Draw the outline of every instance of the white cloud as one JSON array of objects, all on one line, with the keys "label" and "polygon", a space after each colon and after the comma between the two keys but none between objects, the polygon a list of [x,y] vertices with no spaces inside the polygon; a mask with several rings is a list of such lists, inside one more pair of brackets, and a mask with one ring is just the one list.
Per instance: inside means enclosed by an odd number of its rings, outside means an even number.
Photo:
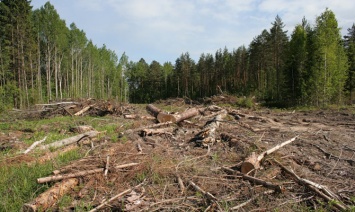
[{"label": "white cloud", "polygon": [[[166,61],[174,61],[183,52],[188,52],[197,61],[201,53],[214,53],[217,49],[226,47],[231,50],[244,44],[248,46],[252,39],[264,29],[269,29],[277,14],[282,18],[287,30],[291,33],[295,25],[301,22],[304,16],[313,24],[316,16],[320,15],[327,7],[335,13],[343,33],[355,22],[354,12],[355,6],[355,0],[320,0],[316,1],[308,0],[176,0],[83,0],[59,0],[50,2],[57,8],[62,18],[67,20],[67,23],[74,22],[87,33],[87,36],[100,45],[104,43],[118,53],[126,52],[130,59],[136,61],[143,57],[148,62],[156,60],[162,63]],[[33,0],[31,4],[42,6],[46,0]]]}]

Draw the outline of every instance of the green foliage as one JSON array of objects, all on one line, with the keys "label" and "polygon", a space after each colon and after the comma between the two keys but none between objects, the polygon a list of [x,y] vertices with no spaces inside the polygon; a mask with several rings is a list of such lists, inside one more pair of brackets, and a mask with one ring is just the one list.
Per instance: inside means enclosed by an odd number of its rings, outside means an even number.
[{"label": "green foliage", "polygon": [[0,211],[20,211],[24,203],[28,202],[34,198],[34,197],[48,189],[49,185],[42,185],[37,183],[36,180],[37,178],[49,175],[53,168],[50,162],[42,165],[36,164],[32,166],[28,166],[24,164],[17,166],[10,166],[12,167],[4,166],[0,166],[0,197],[1,195],[0,204]]}]

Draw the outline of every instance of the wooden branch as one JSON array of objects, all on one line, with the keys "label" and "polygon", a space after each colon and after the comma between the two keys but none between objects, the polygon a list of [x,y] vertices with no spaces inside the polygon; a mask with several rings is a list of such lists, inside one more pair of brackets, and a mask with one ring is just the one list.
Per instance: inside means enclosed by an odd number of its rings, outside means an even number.
[{"label": "wooden branch", "polygon": [[147,136],[157,135],[166,134],[172,134],[173,128],[171,127],[167,127],[169,128],[152,129],[143,129],[140,134],[141,134],[142,137]]},{"label": "wooden branch", "polygon": [[135,114],[125,114],[124,117],[126,119],[136,119],[139,117]]},{"label": "wooden branch", "polygon": [[207,146],[210,144],[214,145],[213,144],[217,141],[216,135],[216,131],[224,117],[227,115],[227,111],[225,110],[222,111],[224,112],[220,114],[215,117],[211,120],[207,122],[201,131],[195,136],[194,140],[195,140],[197,144],[199,144],[203,146]]},{"label": "wooden branch", "polygon": [[115,169],[120,169],[129,167],[139,165],[139,163],[127,163],[129,164],[124,164],[115,166]]},{"label": "wooden branch", "polygon": [[82,138],[87,137],[91,138],[95,137],[100,133],[97,131],[90,131],[85,133],[84,133],[71,137],[58,141],[55,142],[47,145],[42,146],[40,149],[43,149],[56,148],[67,145],[75,143],[81,140]]},{"label": "wooden branch", "polygon": [[306,179],[300,177],[295,173],[284,166],[278,161],[274,159],[275,162],[286,172],[296,179],[296,180],[299,184],[307,186],[308,188],[317,194],[325,200],[329,202],[331,201],[332,203],[336,208],[341,210],[344,211],[348,209],[348,207],[341,202],[340,201],[339,199],[330,189],[323,185],[318,184]]},{"label": "wooden branch", "polygon": [[196,190],[202,193],[206,198],[212,202],[219,200],[210,193],[205,191],[197,185],[192,181],[188,181],[191,186]]},{"label": "wooden branch", "polygon": [[132,188],[126,190],[114,196],[108,200],[104,202],[95,208],[89,211],[90,212],[95,212],[99,210],[109,203],[119,198],[124,195],[129,193],[135,189],[142,186],[145,183],[145,179],[144,181],[136,186],[135,186]]},{"label": "wooden branch", "polygon": [[57,181],[70,178],[74,178],[88,175],[101,172],[104,172],[104,168],[97,168],[97,169],[81,171],[80,172],[63,175],[58,175],[41,178],[39,178],[37,179],[37,183],[43,183]]},{"label": "wooden branch", "polygon": [[92,104],[94,105],[90,105],[85,107],[81,110],[74,114],[74,116],[79,116],[86,112],[87,111],[96,104]]},{"label": "wooden branch", "polygon": [[227,167],[222,167],[222,169],[233,174],[235,174],[242,177],[242,179],[247,180],[252,183],[254,183],[258,185],[261,185],[265,187],[273,190],[280,193],[284,191],[283,190],[282,186],[273,184],[270,182],[268,182],[258,178],[250,176],[251,175],[244,174],[238,171],[231,169]]},{"label": "wooden branch", "polygon": [[47,137],[46,135],[43,139],[35,142],[26,150],[22,153],[25,154],[26,154],[33,150],[36,146],[44,142],[47,138]]},{"label": "wooden branch", "polygon": [[[242,203],[238,205],[231,208],[229,209],[232,210],[239,210],[241,208],[245,206],[256,199],[256,198],[260,196],[260,194],[257,194],[255,195],[251,198],[245,202]],[[262,193],[263,194],[270,194],[274,193],[274,190],[269,190]]]},{"label": "wooden branch", "polygon": [[105,168],[104,175],[104,176],[108,176],[107,175],[109,168],[109,160],[110,156],[108,154]]},{"label": "wooden branch", "polygon": [[[105,168],[95,168],[97,169],[80,171],[76,173],[67,174],[63,175],[56,175],[42,178],[38,178],[37,181],[39,183],[44,183],[48,182],[57,181],[64,179],[73,178],[84,176],[101,172],[105,172]],[[138,165],[140,163],[127,163],[129,164],[124,164],[115,166],[114,168],[116,169],[120,169]]]},{"label": "wooden branch", "polygon": [[49,208],[53,206],[57,201],[76,186],[79,182],[79,180],[75,178],[70,178],[72,179],[67,179],[57,183],[46,191],[38,196],[36,199],[29,203],[23,205],[23,211],[26,212],[45,211]]},{"label": "wooden branch", "polygon": [[176,175],[177,179],[181,192],[181,194],[184,194],[186,189],[184,184],[183,181],[179,175]]},{"label": "wooden branch", "polygon": [[78,133],[83,133],[91,131],[95,130],[94,129],[92,126],[88,125],[79,125],[81,126],[76,126],[72,127],[69,129],[71,132]]},{"label": "wooden branch", "polygon": [[242,163],[241,170],[243,174],[246,174],[250,172],[259,168],[260,166],[260,161],[266,156],[274,152],[284,146],[294,141],[295,141],[298,136],[295,137],[280,144],[279,144],[272,148],[263,152],[259,155],[257,155],[253,152],[250,156],[246,158],[244,162]]}]

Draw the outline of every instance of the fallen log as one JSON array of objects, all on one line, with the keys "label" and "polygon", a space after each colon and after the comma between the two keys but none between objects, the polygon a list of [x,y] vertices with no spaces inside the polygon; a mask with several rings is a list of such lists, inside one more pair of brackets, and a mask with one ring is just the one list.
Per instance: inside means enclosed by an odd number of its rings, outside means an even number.
[{"label": "fallen log", "polygon": [[162,110],[158,108],[151,104],[148,104],[146,107],[146,109],[149,113],[155,117],[159,116],[158,115],[161,111]]},{"label": "fallen log", "polygon": [[86,112],[87,111],[96,104],[92,104],[94,105],[90,105],[85,107],[81,110],[74,114],[74,116],[79,116]]},{"label": "fallen log", "polygon": [[[67,174],[63,175],[56,175],[47,177],[39,178],[37,179],[37,183],[44,183],[48,182],[57,181],[70,178],[74,178],[88,175],[97,173],[104,172],[105,170],[105,168],[95,168],[97,169],[80,171],[76,173]],[[127,164],[124,164],[115,166],[114,168],[116,169],[120,169],[138,165],[138,163],[131,163]]]},{"label": "fallen log", "polygon": [[142,137],[146,136],[159,135],[164,134],[168,134],[172,135],[173,128],[172,127],[168,127],[168,128],[151,129],[145,129],[141,130],[140,134]]},{"label": "fallen log", "polygon": [[86,132],[75,136],[60,140],[50,144],[45,145],[39,148],[43,150],[51,148],[56,148],[64,146],[78,142],[82,139],[86,137],[91,138],[97,137],[96,136],[100,133],[97,131],[93,131]]},{"label": "fallen log", "polygon": [[43,139],[35,142],[27,149],[22,153],[25,154],[26,154],[32,150],[38,145],[44,142],[47,138],[47,137],[46,135]]},{"label": "fallen log", "polygon": [[24,204],[22,210],[25,212],[45,211],[49,208],[53,206],[57,201],[76,186],[79,182],[79,180],[75,178],[70,178],[72,179],[67,179],[57,183],[46,191],[38,196],[36,199],[29,203]]},{"label": "fallen log", "polygon": [[80,172],[63,175],[56,175],[37,179],[37,183],[43,183],[57,181],[70,178],[74,178],[78,177],[92,174],[102,172],[104,172],[105,169],[103,168],[97,168],[97,169],[81,171]]},{"label": "fallen log", "polygon": [[205,147],[211,144],[212,146],[217,140],[216,135],[216,131],[224,117],[227,115],[227,111],[225,109],[224,112],[218,115],[211,120],[207,122],[201,131],[196,135],[194,139],[197,144]]},{"label": "fallen log", "polygon": [[192,108],[180,114],[169,114],[162,112],[162,110],[158,108],[151,104],[148,104],[146,108],[149,113],[156,117],[159,123],[170,122],[177,123],[195,116],[199,114],[199,112],[196,108]]},{"label": "fallen log", "polygon": [[255,170],[259,168],[260,166],[260,161],[266,156],[270,154],[284,146],[294,141],[295,141],[298,136],[295,137],[280,144],[279,144],[272,148],[263,152],[259,155],[256,155],[254,151],[249,157],[248,156],[242,164],[241,168],[241,172],[244,174],[246,174],[250,172],[253,174],[255,172],[252,170]]},{"label": "fallen log", "polygon": [[157,120],[161,123],[170,121],[174,123],[178,123],[186,119],[188,119],[198,115],[199,113],[199,112],[196,108],[192,108],[180,114],[167,114],[160,112],[157,117]]}]

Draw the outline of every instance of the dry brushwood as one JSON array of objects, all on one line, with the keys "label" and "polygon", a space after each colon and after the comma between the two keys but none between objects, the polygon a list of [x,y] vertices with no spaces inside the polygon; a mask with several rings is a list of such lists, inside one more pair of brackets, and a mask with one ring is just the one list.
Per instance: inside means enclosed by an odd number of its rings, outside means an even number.
[{"label": "dry brushwood", "polygon": [[246,174],[244,174],[240,172],[227,167],[222,167],[222,169],[232,174],[234,174],[238,176],[242,177],[242,179],[247,180],[252,183],[253,183],[257,185],[261,185],[265,187],[273,190],[280,193],[284,191],[283,190],[282,186],[273,184],[271,183],[258,178],[250,176]]},{"label": "dry brushwood", "polygon": [[110,200],[105,201],[101,204],[95,208],[89,211],[90,212],[94,212],[98,211],[106,205],[115,200],[119,198],[124,195],[128,194],[129,193],[135,189],[141,187],[143,184],[144,186],[145,181],[144,179],[144,181],[136,186],[135,186],[132,188],[126,190],[116,195],[109,199]]},{"label": "dry brushwood", "polygon": [[216,135],[216,131],[220,125],[220,124],[223,119],[227,114],[227,110],[223,110],[223,112],[214,117],[212,120],[208,121],[200,132],[196,135],[194,139],[196,143],[197,144],[205,147],[209,145],[213,145],[217,140]]},{"label": "dry brushwood", "polygon": [[[63,175],[56,175],[42,178],[38,178],[37,181],[39,183],[44,183],[48,182],[57,181],[64,179],[73,178],[77,177],[86,176],[92,174],[103,172],[105,171],[105,168],[95,168],[97,169],[90,170],[80,171],[76,173],[72,173]],[[114,168],[116,169],[120,169],[138,165],[138,163],[131,163],[127,164],[124,164],[115,166]]]},{"label": "dry brushwood", "polygon": [[284,166],[278,161],[274,159],[274,160],[282,169],[293,177],[299,184],[307,186],[312,191],[317,194],[325,200],[332,203],[336,208],[345,211],[349,208],[341,202],[340,202],[338,197],[328,188],[327,187],[311,181],[300,177],[295,173]]},{"label": "dry brushwood", "polygon": [[241,172],[244,174],[248,174],[248,173],[252,172],[260,167],[260,161],[266,156],[270,154],[284,146],[294,141],[295,141],[298,136],[295,137],[280,144],[270,149],[265,151],[258,155],[254,152],[248,157],[245,160],[242,164],[241,168]]},{"label": "dry brushwood", "polygon": [[59,199],[71,190],[78,184],[79,180],[75,178],[70,178],[72,179],[67,179],[57,183],[49,189],[43,193],[41,194],[34,200],[29,203],[24,204],[22,210],[25,212],[45,211],[49,208],[53,206]]}]

